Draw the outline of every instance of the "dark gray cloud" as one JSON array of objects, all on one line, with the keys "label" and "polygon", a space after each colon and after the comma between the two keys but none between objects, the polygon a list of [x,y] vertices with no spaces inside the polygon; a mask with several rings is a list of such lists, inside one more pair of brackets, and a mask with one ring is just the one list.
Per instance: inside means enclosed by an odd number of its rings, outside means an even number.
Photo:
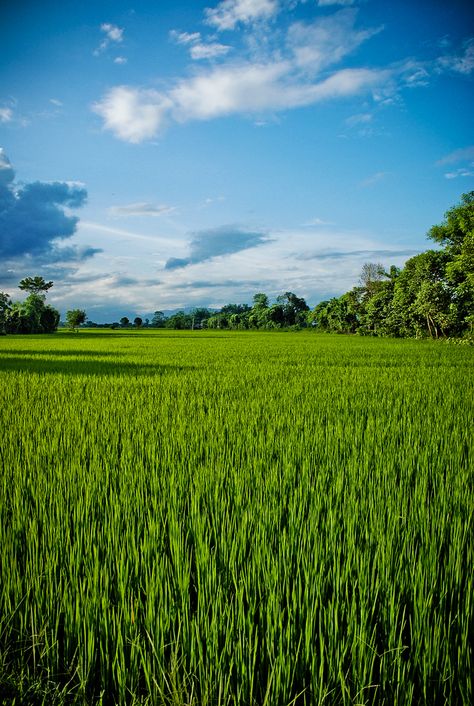
[{"label": "dark gray cloud", "polygon": [[175,269],[185,267],[188,265],[203,262],[218,256],[231,254],[269,242],[269,238],[265,233],[246,230],[238,226],[232,225],[228,225],[217,228],[198,232],[194,234],[190,243],[190,255],[186,258],[171,258],[166,262],[165,269]]},{"label": "dark gray cloud", "polygon": [[398,257],[408,257],[419,253],[419,250],[405,249],[407,250],[367,250],[345,251],[321,251],[312,253],[294,254],[294,257],[299,260],[320,259],[343,259],[349,257],[383,258]]},{"label": "dark gray cloud", "polygon": [[83,185],[69,182],[34,182],[21,185],[15,184],[15,172],[3,149],[0,149],[0,258],[4,261],[33,260],[33,264],[41,265],[52,262],[81,261],[94,255],[99,250],[89,247],[61,246],[58,242],[70,238],[75,232],[79,218],[65,212],[65,208],[75,209],[83,205],[87,198],[87,192]]}]

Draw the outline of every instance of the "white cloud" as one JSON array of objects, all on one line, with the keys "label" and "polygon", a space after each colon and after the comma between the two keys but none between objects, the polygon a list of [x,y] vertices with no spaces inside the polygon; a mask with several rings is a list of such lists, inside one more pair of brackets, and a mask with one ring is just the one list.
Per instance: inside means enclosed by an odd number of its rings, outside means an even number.
[{"label": "white cloud", "polygon": [[289,30],[287,40],[289,49],[293,53],[296,66],[314,73],[332,64],[337,63],[371,37],[383,30],[382,26],[365,30],[356,30],[354,26],[357,13],[355,9],[346,9],[311,23],[299,22],[292,25]]},{"label": "white cloud", "polygon": [[140,216],[161,216],[173,212],[176,208],[170,206],[150,203],[146,202],[140,202],[119,206],[114,206],[109,209],[110,215],[117,217]]},{"label": "white cloud", "polygon": [[[256,115],[316,104],[320,101],[372,93],[374,99],[386,100],[396,91],[397,83],[406,67],[392,67],[388,69],[344,68],[328,74],[329,66],[336,64],[382,28],[355,29],[356,10],[345,9],[311,24],[295,23],[289,29],[283,53],[273,54],[269,49],[263,50],[260,61],[246,59],[235,61],[225,60],[212,67],[200,70],[189,77],[179,79],[166,91],[160,92],[132,86],[120,86],[110,89],[93,108],[104,120],[104,127],[112,131],[120,139],[136,143],[152,138],[169,122],[187,122],[193,120],[207,120],[235,114]],[[227,45],[202,42],[200,33],[185,33],[173,31],[170,36],[178,43],[188,45],[193,59],[221,58],[231,49]],[[216,11],[247,12],[261,10],[265,5],[251,2],[246,4],[233,2],[219,4]],[[323,69],[327,72],[322,79],[318,77]]]},{"label": "white cloud", "polygon": [[114,59],[114,63],[119,65],[123,65],[127,63],[127,58],[122,56],[119,56]]},{"label": "white cloud", "polygon": [[444,174],[445,178],[450,179],[452,179],[460,177],[473,177],[474,175],[474,171],[466,168],[459,168],[452,172],[449,172]]},{"label": "white cloud", "polygon": [[340,6],[348,6],[353,5],[355,0],[317,0],[317,2],[318,6],[322,7],[335,6],[335,5]]},{"label": "white cloud", "polygon": [[190,79],[183,80],[166,94],[123,85],[111,89],[100,102],[94,104],[93,110],[104,119],[104,126],[122,140],[138,143],[155,136],[164,126],[167,121],[187,122],[193,120],[206,120],[241,113],[259,113],[270,110],[283,110],[315,104],[321,101],[356,95],[369,92],[386,81],[389,71],[365,69],[342,69],[319,83],[303,82],[292,75],[292,65],[285,61],[272,64],[256,65],[250,63],[219,67]]},{"label": "white cloud", "polygon": [[115,42],[119,43],[123,41],[123,37],[124,29],[112,24],[108,23],[103,23],[100,28],[102,32],[104,32],[109,40]]},{"label": "white cloud", "polygon": [[438,60],[438,69],[452,71],[465,75],[469,75],[474,69],[474,38],[471,38],[464,43],[462,53],[442,56]]},{"label": "white cloud", "polygon": [[223,0],[214,8],[206,8],[205,12],[206,18],[206,22],[221,31],[234,29],[237,24],[241,23],[245,24],[263,19],[268,19],[273,16],[278,12],[279,6],[277,0]]},{"label": "white cloud", "polygon": [[356,114],[351,116],[344,121],[348,127],[352,127],[362,125],[366,125],[373,121],[373,115],[369,113],[362,113]]},{"label": "white cloud", "polygon": [[453,164],[462,161],[474,159],[474,145],[458,149],[446,155],[437,162],[437,165]]},{"label": "white cloud", "polygon": [[179,32],[173,29],[170,33],[170,38],[178,44],[185,45],[200,41],[201,36],[199,32],[190,33],[186,32]]},{"label": "white cloud", "polygon": [[11,122],[13,119],[13,113],[12,109],[7,107],[2,107],[4,108],[0,108],[0,123],[4,123]]},{"label": "white cloud", "polygon": [[156,91],[124,86],[119,86],[110,90],[101,101],[92,106],[93,110],[103,118],[105,128],[111,131],[122,140],[134,143],[153,138],[161,127],[172,104],[168,98]]},{"label": "white cloud", "polygon": [[364,188],[370,187],[375,185],[386,179],[390,174],[390,172],[381,171],[375,173],[359,183],[361,187]]},{"label": "white cloud", "polygon": [[51,104],[57,107],[62,107],[63,105],[62,101],[59,100],[55,98],[51,98],[49,101]]},{"label": "white cloud", "polygon": [[93,52],[94,56],[98,56],[107,50],[110,44],[115,43],[120,44],[123,40],[124,29],[120,28],[116,25],[109,23],[103,23],[100,27],[101,32],[105,34],[105,37],[99,45]]},{"label": "white cloud", "polygon": [[335,223],[333,222],[324,220],[318,217],[316,217],[305,223],[301,226],[306,228],[309,227],[318,227],[335,225]]},{"label": "white cloud", "polygon": [[218,43],[211,43],[207,44],[199,43],[191,47],[190,52],[191,58],[195,60],[210,59],[220,57],[226,55],[232,47]]}]

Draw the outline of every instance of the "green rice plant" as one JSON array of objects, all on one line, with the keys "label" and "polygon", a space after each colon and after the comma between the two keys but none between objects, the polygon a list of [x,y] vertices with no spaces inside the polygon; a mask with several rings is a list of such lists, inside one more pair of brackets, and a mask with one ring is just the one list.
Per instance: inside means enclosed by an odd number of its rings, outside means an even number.
[{"label": "green rice plant", "polygon": [[7,337],[0,341],[1,428],[0,565],[0,694],[4,703],[229,705],[472,704],[473,566],[473,472],[472,468],[473,368],[472,349],[430,342],[262,332],[117,332]]}]

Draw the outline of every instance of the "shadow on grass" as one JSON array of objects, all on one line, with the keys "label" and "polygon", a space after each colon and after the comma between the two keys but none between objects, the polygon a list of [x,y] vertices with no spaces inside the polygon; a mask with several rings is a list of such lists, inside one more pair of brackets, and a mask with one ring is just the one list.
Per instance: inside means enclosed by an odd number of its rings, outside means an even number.
[{"label": "shadow on grass", "polygon": [[149,376],[161,376],[174,373],[195,371],[198,366],[190,366],[166,364],[159,364],[155,365],[131,362],[114,361],[91,357],[86,360],[69,356],[68,360],[62,359],[59,355],[56,359],[36,358],[31,357],[11,356],[0,356],[0,371],[11,372],[24,372],[40,374],[56,374],[76,376],[82,375],[93,376],[124,376],[128,377]]},{"label": "shadow on grass", "polygon": [[165,333],[145,331],[129,332],[117,330],[111,330],[106,332],[79,331],[75,333],[65,332],[59,332],[54,336],[60,336],[62,340],[93,340],[107,338],[109,341],[115,337],[118,339],[127,338],[131,338],[142,341],[149,339],[175,339],[177,338],[188,341],[196,341],[204,338],[211,339],[232,337],[233,334],[243,332],[230,331],[226,332],[206,333],[198,330],[194,331],[190,330],[171,330]]},{"label": "shadow on grass", "polygon": [[58,349],[21,349],[11,348],[7,351],[0,350],[0,366],[3,359],[13,357],[17,358],[25,356],[29,358],[33,357],[44,358],[80,358],[84,357],[97,358],[117,357],[126,355],[121,351],[96,351],[88,349]]}]

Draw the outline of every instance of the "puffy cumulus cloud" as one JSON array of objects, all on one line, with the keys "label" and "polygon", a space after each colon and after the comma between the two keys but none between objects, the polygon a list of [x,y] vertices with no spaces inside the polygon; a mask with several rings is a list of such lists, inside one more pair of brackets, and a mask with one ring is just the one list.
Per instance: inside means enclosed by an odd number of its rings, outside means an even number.
[{"label": "puffy cumulus cloud", "polygon": [[123,32],[124,32],[123,28],[119,28],[119,27],[110,23],[103,23],[100,28],[102,32],[104,32],[109,40],[115,42],[123,42]]},{"label": "puffy cumulus cloud", "polygon": [[320,82],[301,81],[294,75],[290,62],[282,61],[271,64],[255,64],[249,63],[221,66],[180,82],[166,95],[156,91],[124,86],[113,88],[92,109],[104,119],[104,128],[110,130],[120,139],[133,143],[138,143],[152,138],[170,122],[184,123],[193,120],[207,120],[239,113],[248,114],[257,114],[270,110],[278,111],[315,104],[321,101],[368,93],[387,83],[391,72],[374,69],[341,69]]},{"label": "puffy cumulus cloud", "polygon": [[144,140],[153,138],[162,126],[173,104],[166,96],[154,90],[148,90],[127,86],[119,86],[110,90],[103,99],[92,106],[94,111],[103,118],[105,128],[111,131],[120,139],[133,143],[138,143]]},{"label": "puffy cumulus cloud", "polygon": [[206,8],[205,12],[206,22],[220,31],[234,29],[238,23],[246,24],[264,19],[268,19],[277,14],[279,7],[277,0],[223,0],[214,8]]},{"label": "puffy cumulus cloud", "polygon": [[97,250],[87,247],[81,248],[61,245],[61,241],[68,239],[75,233],[78,221],[77,217],[66,213],[64,208],[77,208],[83,205],[87,197],[87,192],[82,184],[71,182],[35,182],[19,185],[15,184],[15,172],[4,150],[0,148],[0,256],[5,262],[27,260],[30,264],[38,263],[80,261],[92,256]]},{"label": "puffy cumulus cloud", "polygon": [[[182,123],[193,120],[207,120],[234,114],[262,114],[269,111],[282,111],[315,104],[321,101],[357,95],[385,95],[395,89],[394,69],[351,68],[329,69],[379,31],[381,27],[360,30],[355,27],[356,10],[343,9],[328,17],[324,17],[313,23],[298,22],[289,27],[282,51],[276,54],[264,50],[259,59],[245,57],[238,60],[224,59],[211,67],[203,68],[189,76],[177,80],[163,91],[132,86],[118,86],[111,88],[92,109],[103,118],[105,128],[122,140],[136,143],[151,139],[168,124],[174,122]],[[188,46],[192,59],[220,59],[231,49],[225,44],[203,42],[200,33],[182,33],[174,31],[170,36],[178,43]]]},{"label": "puffy cumulus cloud", "polygon": [[195,233],[190,243],[190,256],[185,258],[171,258],[166,262],[165,269],[176,269],[206,261],[218,256],[229,255],[270,242],[266,233],[250,231],[243,229],[238,226],[222,226],[220,227]]}]

